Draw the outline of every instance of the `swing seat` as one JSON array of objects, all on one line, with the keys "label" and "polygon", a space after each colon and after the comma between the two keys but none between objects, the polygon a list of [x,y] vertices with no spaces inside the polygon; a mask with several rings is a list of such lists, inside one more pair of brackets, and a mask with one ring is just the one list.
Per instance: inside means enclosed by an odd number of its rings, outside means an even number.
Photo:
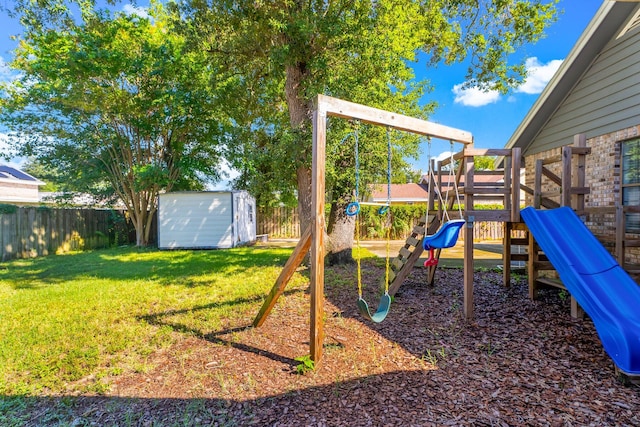
[{"label": "swing seat", "polygon": [[391,296],[386,292],[381,298],[376,312],[372,315],[369,309],[367,302],[361,297],[359,298],[357,303],[360,313],[366,318],[376,323],[382,322],[386,317],[389,311],[391,302]]},{"label": "swing seat", "polygon": [[423,241],[423,246],[426,251],[434,248],[440,248],[438,249],[454,247],[457,242],[460,229],[465,223],[465,219],[459,219],[457,220],[451,220],[446,222],[435,234],[425,237]]}]

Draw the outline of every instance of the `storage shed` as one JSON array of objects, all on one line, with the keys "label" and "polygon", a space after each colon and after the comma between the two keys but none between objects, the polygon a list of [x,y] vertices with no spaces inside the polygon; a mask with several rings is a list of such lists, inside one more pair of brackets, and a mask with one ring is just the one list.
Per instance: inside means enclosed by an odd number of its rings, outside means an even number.
[{"label": "storage shed", "polygon": [[256,238],[256,200],[245,191],[208,191],[206,192],[174,192],[159,195],[158,212],[158,248],[163,249],[197,249],[230,248],[255,242]]}]

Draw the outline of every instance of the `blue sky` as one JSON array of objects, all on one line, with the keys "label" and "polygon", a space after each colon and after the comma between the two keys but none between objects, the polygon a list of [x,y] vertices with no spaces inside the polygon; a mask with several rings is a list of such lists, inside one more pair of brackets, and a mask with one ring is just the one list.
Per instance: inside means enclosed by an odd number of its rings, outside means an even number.
[{"label": "blue sky", "polygon": [[[441,66],[435,69],[426,69],[425,65],[418,63],[415,68],[417,79],[426,78],[430,80],[435,89],[424,100],[436,100],[439,106],[430,120],[445,125],[471,132],[474,137],[474,145],[479,148],[499,148],[503,147],[527,113],[554,72],[565,58],[604,0],[561,0],[558,7],[562,11],[557,20],[546,32],[546,37],[534,45],[526,46],[516,53],[517,57],[526,59],[529,66],[530,76],[525,84],[519,89],[507,95],[487,94],[477,91],[460,91],[458,86],[464,83],[466,69],[462,66]],[[433,141],[431,151],[434,156],[449,149],[449,143]],[[427,169],[426,148],[422,146],[424,154],[421,159],[413,163],[417,169]],[[459,151],[462,147],[456,144],[453,151]]]},{"label": "blue sky", "polygon": [[[474,136],[476,148],[502,148],[535,101],[553,73],[565,58],[604,0],[561,0],[559,6],[562,12],[557,21],[547,30],[547,36],[535,45],[525,47],[516,53],[517,57],[526,60],[530,70],[530,76],[522,87],[508,95],[488,94],[476,90],[464,91],[459,88],[464,82],[466,68],[462,66],[443,66],[428,69],[424,61],[416,63],[414,67],[417,79],[429,79],[435,90],[424,97],[425,102],[435,100],[439,106],[429,120],[471,132]],[[0,16],[0,81],[11,77],[5,64],[11,59],[11,51],[16,45],[8,38],[20,30],[18,24],[5,16]],[[449,143],[434,140],[431,152],[434,156],[449,150]],[[426,169],[427,161],[427,149],[425,144],[421,158],[413,163],[416,169]],[[456,145],[453,150],[458,151],[461,147]],[[0,153],[4,149],[0,140]],[[2,136],[2,127],[0,123],[0,139]]]}]

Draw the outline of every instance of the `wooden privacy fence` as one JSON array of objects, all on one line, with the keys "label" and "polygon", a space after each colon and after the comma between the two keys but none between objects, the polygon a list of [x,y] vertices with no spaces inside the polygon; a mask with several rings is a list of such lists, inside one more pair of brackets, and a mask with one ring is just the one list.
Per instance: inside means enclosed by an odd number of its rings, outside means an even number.
[{"label": "wooden privacy fence", "polygon": [[266,234],[270,237],[275,238],[300,238],[300,222],[297,208],[280,207],[270,208],[258,207],[257,212],[256,233],[259,235]]},{"label": "wooden privacy fence", "polygon": [[0,210],[0,260],[5,261],[11,259],[36,257],[76,250],[102,248],[114,244],[128,243],[130,239],[130,230],[126,223],[123,212],[112,210],[80,209],[57,209],[37,207],[13,207]]},{"label": "wooden privacy fence", "polygon": [[[300,238],[300,229],[299,218],[297,208],[281,207],[273,208],[258,208],[257,217],[257,235],[265,234],[272,238]],[[502,240],[504,233],[504,227],[503,222],[495,221],[478,221],[474,223],[474,239],[479,241],[490,240]],[[378,225],[364,222],[361,224],[360,235],[366,239],[384,239],[384,229]],[[402,226],[392,228],[392,239],[404,239],[418,222],[418,218],[414,218],[413,220]],[[460,239],[464,239],[461,233]]]}]

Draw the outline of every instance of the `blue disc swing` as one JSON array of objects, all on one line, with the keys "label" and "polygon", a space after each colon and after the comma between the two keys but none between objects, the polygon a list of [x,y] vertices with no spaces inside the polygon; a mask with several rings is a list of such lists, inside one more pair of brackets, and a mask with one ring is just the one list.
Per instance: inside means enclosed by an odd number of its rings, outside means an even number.
[{"label": "blue disc swing", "polygon": [[[429,189],[433,184],[434,192],[438,197],[440,205],[443,209],[443,220],[446,216],[446,222],[432,235],[426,235],[423,240],[423,249],[429,251],[429,256],[424,264],[425,268],[438,265],[438,259],[435,255],[435,250],[440,249],[453,247],[457,242],[460,230],[465,223],[463,216],[459,193],[454,171],[453,141],[451,144],[449,170],[449,184],[444,198],[436,183],[434,171],[431,162],[431,141],[429,138],[428,142],[429,152],[428,156],[429,160]],[[460,219],[450,219],[447,210],[447,205],[449,198],[449,192],[451,184],[454,188]]]},{"label": "blue disc swing", "polygon": [[[391,299],[389,292],[390,252],[390,226],[386,227],[387,233],[385,281],[385,290],[380,299],[377,310],[372,314],[368,304],[363,297],[362,275],[361,268],[360,227],[359,217],[360,205],[365,204],[380,205],[377,203],[362,203],[358,201],[359,193],[359,168],[358,135],[357,128],[354,132],[355,146],[355,200],[348,204],[346,208],[346,214],[349,216],[355,216],[355,236],[357,252],[358,253],[356,258],[357,268],[358,299],[357,304],[359,311],[363,317],[376,323],[382,322],[386,317],[390,309]],[[386,214],[388,223],[390,221],[391,215],[389,207],[390,203],[391,181],[391,142],[389,129],[387,127],[387,147],[388,151],[387,178],[387,203],[382,205],[378,210],[378,214],[382,215]]]}]

